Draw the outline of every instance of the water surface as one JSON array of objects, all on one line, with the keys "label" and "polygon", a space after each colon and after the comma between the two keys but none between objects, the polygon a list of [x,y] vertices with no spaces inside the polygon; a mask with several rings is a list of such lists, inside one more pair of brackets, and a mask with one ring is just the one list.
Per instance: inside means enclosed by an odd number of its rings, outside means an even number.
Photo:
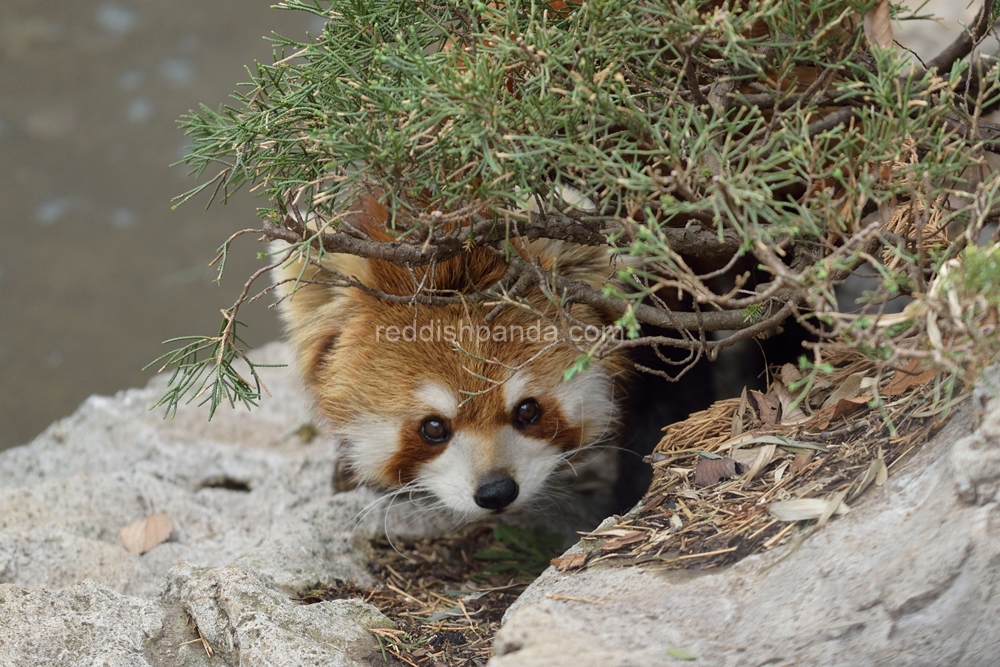
[{"label": "water surface", "polygon": [[[161,353],[160,341],[173,336],[217,332],[221,308],[230,305],[256,264],[257,245],[249,240],[236,246],[221,287],[213,286],[209,263],[217,246],[233,231],[254,226],[257,201],[243,193],[229,204],[204,211],[207,197],[171,211],[171,198],[195,184],[182,167],[169,168],[184,152],[185,140],[175,120],[202,102],[217,108],[248,76],[243,68],[255,59],[270,60],[272,47],[261,37],[274,31],[301,39],[318,28],[307,14],[270,9],[271,0],[47,0],[4,0],[0,5],[0,449],[27,442],[55,419],[70,413],[91,393],[111,393],[149,381],[140,368]],[[257,306],[246,311],[250,341],[261,344],[279,335],[275,312]]]}]

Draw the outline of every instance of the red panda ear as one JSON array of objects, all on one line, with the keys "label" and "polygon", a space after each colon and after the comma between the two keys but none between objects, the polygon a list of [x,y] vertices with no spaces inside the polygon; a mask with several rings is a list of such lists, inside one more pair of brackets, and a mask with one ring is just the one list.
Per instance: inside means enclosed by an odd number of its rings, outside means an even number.
[{"label": "red panda ear", "polygon": [[[389,210],[373,196],[365,194],[359,197],[351,208],[351,213],[345,218],[344,223],[368,236],[372,241],[384,243],[395,241],[394,236],[388,231],[386,226],[389,219]],[[367,277],[363,281],[367,286],[388,294],[399,295],[412,294],[414,287],[413,277],[406,267],[377,259],[367,259]]]},{"label": "red panda ear", "polygon": [[[367,285],[378,287],[379,282],[386,282],[384,265],[388,265],[392,282],[404,278],[407,285],[412,282],[405,268],[346,254],[326,254],[321,261],[322,266],[317,266],[301,257],[276,272],[275,279],[281,283],[278,292],[285,296],[280,305],[288,336],[295,350],[303,377],[310,383],[315,382],[337,344],[347,314],[345,310],[345,290],[332,284],[311,284],[310,281],[336,283],[338,275],[358,280]],[[385,229],[389,211],[374,197],[365,194],[355,202],[344,222],[378,241],[391,241],[392,237]],[[279,251],[288,246],[283,242],[274,242],[272,250]],[[402,276],[393,276],[392,267],[402,271]],[[316,260],[316,253],[309,259]]]},{"label": "red panda ear", "polygon": [[[280,304],[281,313],[289,339],[295,350],[303,377],[310,383],[314,380],[329,353],[335,345],[341,329],[342,319],[339,302],[343,294],[342,290],[332,285],[314,284],[299,281],[332,281],[335,277],[323,269],[307,263],[301,258],[276,271],[275,280],[280,283],[277,291],[284,297]],[[358,275],[366,270],[366,263],[355,256],[329,255],[324,258],[324,266],[343,274]],[[274,242],[272,249],[281,251],[288,246],[283,242]]]},{"label": "red panda ear", "polygon": [[612,279],[615,273],[611,255],[605,246],[581,246],[553,239],[539,239],[529,244],[529,254],[547,271],[552,271],[565,278],[584,282],[596,289],[601,289],[605,283]]},{"label": "red panda ear", "polygon": [[388,242],[393,240],[392,235],[385,228],[389,218],[389,210],[373,196],[365,194],[359,197],[351,207],[350,212],[344,222],[353,228],[365,234],[375,242]]},{"label": "red panda ear", "polygon": [[[466,292],[489,287],[503,276],[506,270],[506,264],[487,248],[475,248],[469,253],[464,253],[433,266],[433,286],[429,281],[423,286],[443,290]],[[414,266],[412,272],[407,267],[378,259],[369,259],[368,264],[368,286],[388,294],[402,296],[411,295],[430,268],[426,266]],[[345,222],[355,229],[364,233],[372,240],[378,242],[391,242],[397,240],[387,228],[389,210],[373,196],[363,194],[356,202]]]}]

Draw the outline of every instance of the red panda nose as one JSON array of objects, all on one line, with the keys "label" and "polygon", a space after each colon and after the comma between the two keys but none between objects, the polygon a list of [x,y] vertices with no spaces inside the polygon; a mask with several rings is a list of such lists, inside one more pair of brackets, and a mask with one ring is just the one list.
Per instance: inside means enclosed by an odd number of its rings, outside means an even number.
[{"label": "red panda nose", "polygon": [[475,493],[474,499],[477,505],[485,509],[494,510],[500,510],[510,505],[518,497],[519,487],[513,479],[503,473],[492,473],[486,477]]}]

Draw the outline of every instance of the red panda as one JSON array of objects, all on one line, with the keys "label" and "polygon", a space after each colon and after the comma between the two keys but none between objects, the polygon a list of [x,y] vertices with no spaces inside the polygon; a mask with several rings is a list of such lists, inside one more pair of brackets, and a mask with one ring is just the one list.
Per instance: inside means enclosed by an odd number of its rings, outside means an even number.
[{"label": "red panda", "polygon": [[[428,305],[386,300],[358,288],[303,283],[295,281],[332,281],[336,272],[388,295],[411,296],[419,283],[450,294],[472,294],[494,284],[507,270],[505,262],[489,249],[473,248],[435,266],[407,268],[381,260],[339,254],[325,255],[321,266],[293,261],[281,269],[283,319],[304,380],[314,395],[316,407],[342,445],[345,459],[358,482],[390,489],[406,489],[429,497],[434,506],[470,521],[497,512],[519,510],[538,500],[551,476],[575,451],[613,438],[617,428],[619,384],[626,363],[620,354],[594,361],[588,369],[567,381],[563,376],[580,354],[578,347],[558,338],[555,327],[535,313],[509,305],[488,322],[486,317],[495,304],[471,301],[449,305]],[[547,271],[600,288],[612,272],[607,248],[585,247],[552,240],[527,242],[523,250]],[[386,210],[374,197],[364,196],[348,219],[354,227],[385,235]],[[611,316],[577,303],[570,315],[589,332],[609,325]],[[551,313],[556,308],[538,288],[524,296],[539,311]]]}]

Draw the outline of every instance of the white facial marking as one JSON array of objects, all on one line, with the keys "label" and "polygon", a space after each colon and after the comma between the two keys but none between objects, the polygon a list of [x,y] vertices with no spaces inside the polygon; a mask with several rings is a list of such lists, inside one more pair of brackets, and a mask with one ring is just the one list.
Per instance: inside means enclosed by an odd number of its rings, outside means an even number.
[{"label": "white facial marking", "polygon": [[379,479],[383,470],[400,446],[399,439],[401,423],[368,414],[363,416],[358,420],[337,429],[337,433],[350,443],[345,453],[352,469],[361,479],[369,481]]},{"label": "white facial marking", "polygon": [[511,509],[516,509],[532,502],[543,489],[547,480],[556,469],[562,458],[560,450],[546,441],[525,436],[511,426],[505,426],[498,435],[505,446],[513,476],[520,489],[517,500],[511,505]]},{"label": "white facial marking", "polygon": [[609,434],[617,416],[617,410],[613,397],[613,383],[611,378],[599,369],[592,369],[566,382],[562,382],[556,389],[555,396],[565,417],[570,424],[579,426],[581,434],[580,446],[586,446],[604,438]]},{"label": "white facial marking", "polygon": [[[475,505],[474,495],[482,482],[490,473],[504,472],[512,477],[519,486],[518,498],[506,509],[515,510],[531,502],[539,493],[561,459],[559,450],[545,441],[524,436],[510,426],[505,426],[497,433],[498,447],[485,447],[481,436],[460,431],[454,435],[441,455],[420,468],[417,478],[420,486],[434,495],[449,509],[469,520],[486,517],[493,512]],[[484,452],[497,451],[497,458],[487,458]]]},{"label": "white facial marking", "polygon": [[486,516],[488,512],[477,506],[474,501],[474,495],[478,485],[477,481],[478,477],[475,467],[475,451],[482,448],[476,437],[458,431],[453,435],[442,454],[421,467],[417,475],[417,480],[421,487],[430,492],[449,509],[470,519]]},{"label": "white facial marking", "polygon": [[529,397],[529,378],[525,372],[520,370],[514,372],[503,386],[505,406],[507,413],[511,414],[515,406],[519,404],[522,400]]},{"label": "white facial marking", "polygon": [[449,419],[454,419],[457,415],[459,404],[458,397],[445,385],[429,381],[424,383],[417,392],[416,397],[430,412]]},{"label": "white facial marking", "polygon": [[[475,495],[486,476],[498,472],[508,474],[519,486],[518,498],[506,509],[516,510],[536,500],[564,457],[563,452],[546,440],[528,437],[510,425],[504,425],[488,435],[479,432],[457,431],[445,445],[440,455],[424,464],[416,472],[416,485],[433,496],[444,508],[469,521],[489,516],[492,512],[475,504]],[[579,426],[581,434],[580,446],[590,445],[610,435],[616,416],[612,378],[596,367],[568,382],[560,382],[552,394],[568,425]],[[401,422],[368,414],[337,430],[351,445],[346,454],[352,467],[361,479],[379,480],[386,466],[399,449]],[[421,386],[416,397],[432,412],[453,420],[458,410],[458,397],[441,384],[429,382]],[[520,401],[541,391],[529,375],[518,370],[502,387],[506,409],[509,414]]]}]

